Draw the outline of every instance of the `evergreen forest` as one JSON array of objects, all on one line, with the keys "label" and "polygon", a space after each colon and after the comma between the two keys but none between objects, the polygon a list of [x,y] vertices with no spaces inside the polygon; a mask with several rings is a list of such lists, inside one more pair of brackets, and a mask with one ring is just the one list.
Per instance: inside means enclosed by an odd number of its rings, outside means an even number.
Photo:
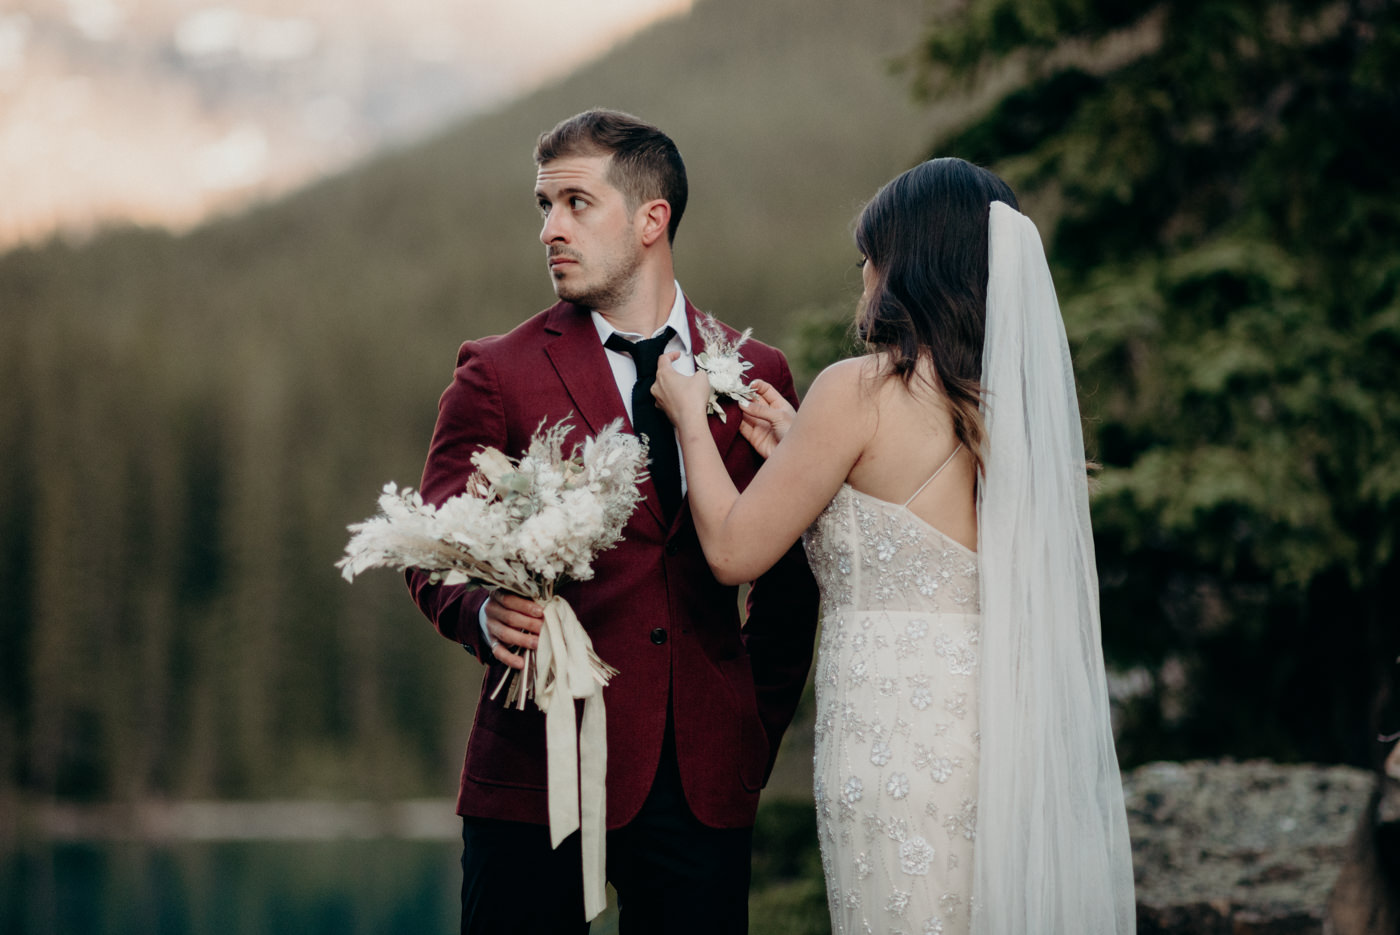
[{"label": "evergreen forest", "polygon": [[386,480],[414,486],[459,342],[503,330],[552,302],[532,197],[534,138],[561,118],[595,104],[630,110],[668,129],[687,157],[692,199],[676,242],[679,279],[699,306],[786,349],[804,380],[851,348],[846,329],[860,287],[850,222],[882,182],[928,155],[962,155],[1007,177],[1048,244],[1077,366],[1091,457],[1105,643],[1121,712],[1120,760],[1244,756],[1370,765],[1399,724],[1400,396],[1400,4],[1386,0],[969,0],[965,3],[699,0],[690,14],[658,25],[568,79],[286,198],[181,234],[123,227],[78,244],[58,238],[0,255],[0,796],[76,800],[296,796],[384,798],[451,794],[482,670],[422,620],[392,573],[345,585],[334,567],[350,523],[369,515]]}]

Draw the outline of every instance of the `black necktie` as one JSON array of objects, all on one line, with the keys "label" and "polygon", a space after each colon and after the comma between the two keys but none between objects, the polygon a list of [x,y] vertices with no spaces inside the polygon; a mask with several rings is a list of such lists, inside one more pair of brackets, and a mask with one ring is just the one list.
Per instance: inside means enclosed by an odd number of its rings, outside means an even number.
[{"label": "black necktie", "polygon": [[668,519],[674,515],[680,501],[680,477],[679,458],[673,428],[665,413],[656,404],[651,391],[655,381],[659,360],[674,333],[668,326],[661,334],[649,339],[633,342],[613,333],[605,343],[606,348],[631,355],[637,367],[637,378],[632,391],[632,420],[635,434],[648,438],[649,471],[658,492],[663,512]]}]

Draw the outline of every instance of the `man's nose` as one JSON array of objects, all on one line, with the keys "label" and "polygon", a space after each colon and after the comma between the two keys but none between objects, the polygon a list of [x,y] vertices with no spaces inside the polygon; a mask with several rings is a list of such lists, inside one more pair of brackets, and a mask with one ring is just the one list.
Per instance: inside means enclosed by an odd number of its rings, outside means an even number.
[{"label": "man's nose", "polygon": [[559,217],[557,212],[550,212],[545,218],[540,235],[541,243],[548,245],[555,243],[567,243],[567,226]]}]

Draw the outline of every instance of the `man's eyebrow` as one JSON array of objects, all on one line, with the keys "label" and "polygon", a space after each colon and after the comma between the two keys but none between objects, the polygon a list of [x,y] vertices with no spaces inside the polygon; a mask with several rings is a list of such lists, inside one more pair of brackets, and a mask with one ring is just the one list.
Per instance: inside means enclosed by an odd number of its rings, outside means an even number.
[{"label": "man's eyebrow", "polygon": [[[592,197],[592,193],[586,188],[575,186],[568,186],[561,189],[557,192],[558,197],[563,198],[573,195],[582,195]],[[538,199],[547,201],[548,197],[542,189],[536,189],[535,194]]]}]

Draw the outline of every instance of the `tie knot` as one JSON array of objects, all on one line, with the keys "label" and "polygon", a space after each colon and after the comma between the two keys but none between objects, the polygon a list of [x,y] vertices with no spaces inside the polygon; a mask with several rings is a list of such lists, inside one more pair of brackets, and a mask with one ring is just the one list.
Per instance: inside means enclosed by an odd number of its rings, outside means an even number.
[{"label": "tie knot", "polygon": [[616,332],[609,336],[604,347],[632,356],[637,366],[639,378],[654,377],[659,360],[671,338],[675,334],[674,329],[668,326],[660,334],[648,339],[634,342],[626,339]]}]

